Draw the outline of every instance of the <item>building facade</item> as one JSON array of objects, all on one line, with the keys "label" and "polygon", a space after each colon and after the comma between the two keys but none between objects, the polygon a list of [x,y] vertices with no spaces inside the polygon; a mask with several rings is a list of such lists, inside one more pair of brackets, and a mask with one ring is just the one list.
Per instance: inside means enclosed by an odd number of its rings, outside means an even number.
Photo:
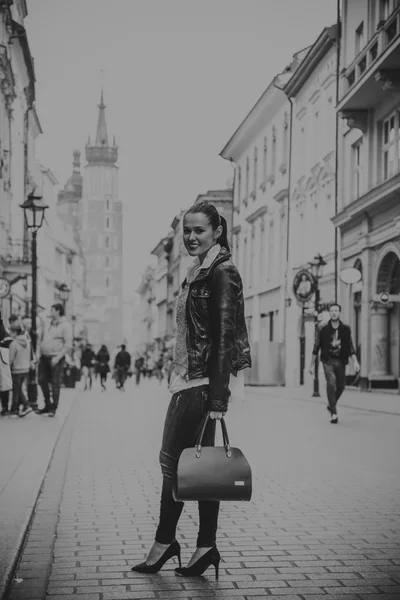
[{"label": "building facade", "polygon": [[[352,326],[356,343],[360,356],[362,386],[397,387],[400,375],[400,114],[400,2],[395,0],[355,2],[344,0],[340,59],[341,71],[338,110],[341,125],[339,138],[338,211],[333,221],[340,231],[341,267],[355,267],[363,273],[361,281],[353,285],[340,284],[340,296],[346,318]],[[384,291],[391,297],[386,305],[379,297]]]},{"label": "building facade", "polygon": [[[272,82],[233,135],[222,151],[221,156],[235,164],[232,241],[233,259],[242,275],[244,290],[246,320],[252,352],[253,366],[244,373],[248,384],[259,384],[280,385],[284,383],[284,362],[283,349],[284,337],[286,242],[289,164],[290,106],[285,94]],[[301,56],[294,59],[289,71],[295,70]]]},{"label": "building facade", "polygon": [[309,265],[317,255],[321,255],[326,263],[322,277],[319,282],[321,311],[335,301],[335,228],[331,220],[335,214],[336,84],[337,55],[336,50],[336,25],[325,29],[309,49],[299,65],[284,87],[285,93],[292,103],[292,148],[290,164],[290,183],[289,240],[285,340],[285,381],[288,386],[306,385],[309,390],[313,387],[308,369],[315,338],[315,294],[306,304],[298,301],[293,292],[293,282],[296,275],[301,269],[309,269]]},{"label": "building facade", "polygon": [[143,354],[148,351],[153,351],[156,346],[156,339],[158,336],[157,326],[158,316],[156,303],[155,282],[155,268],[152,266],[147,266],[143,274],[141,283],[136,291],[140,298],[140,312],[140,338],[138,348],[139,353]]}]

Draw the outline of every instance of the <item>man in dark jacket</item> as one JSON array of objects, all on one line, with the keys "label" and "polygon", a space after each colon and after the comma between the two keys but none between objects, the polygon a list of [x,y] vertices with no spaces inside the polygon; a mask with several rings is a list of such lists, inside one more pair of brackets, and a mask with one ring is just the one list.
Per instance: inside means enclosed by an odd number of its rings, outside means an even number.
[{"label": "man in dark jacket", "polygon": [[314,376],[315,368],[315,361],[320,351],[321,358],[327,383],[328,409],[331,414],[331,423],[338,423],[337,403],[344,390],[345,384],[345,370],[350,356],[353,360],[354,368],[357,373],[360,369],[353,343],[351,334],[350,327],[340,322],[341,307],[338,303],[330,306],[330,320],[319,331],[314,347],[310,369],[310,373]]},{"label": "man in dark jacket", "polygon": [[114,366],[116,374],[117,388],[124,392],[124,386],[131,364],[131,357],[130,353],[126,351],[126,346],[122,343],[121,349],[116,356]]},{"label": "man in dark jacket", "polygon": [[92,380],[94,371],[95,359],[95,354],[92,347],[89,341],[82,352],[81,361],[81,365],[82,373],[84,377],[85,385],[84,390],[86,391],[87,389],[91,390],[92,386]]}]

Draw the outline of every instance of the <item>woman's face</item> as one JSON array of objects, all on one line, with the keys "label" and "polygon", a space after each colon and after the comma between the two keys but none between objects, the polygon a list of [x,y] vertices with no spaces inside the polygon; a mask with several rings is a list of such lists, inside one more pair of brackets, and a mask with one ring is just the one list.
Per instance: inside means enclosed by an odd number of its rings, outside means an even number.
[{"label": "woman's face", "polygon": [[198,256],[202,263],[209,249],[217,243],[218,238],[222,232],[222,228],[221,226],[214,230],[209,222],[208,217],[202,213],[189,213],[184,216],[183,223],[183,236],[184,244],[190,256]]}]

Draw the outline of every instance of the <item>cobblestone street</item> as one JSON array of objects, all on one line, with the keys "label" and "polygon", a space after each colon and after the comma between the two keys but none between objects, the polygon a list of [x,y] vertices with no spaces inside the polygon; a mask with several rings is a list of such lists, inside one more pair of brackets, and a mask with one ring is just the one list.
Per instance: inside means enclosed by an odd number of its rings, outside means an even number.
[{"label": "cobblestone street", "polygon": [[[9,600],[49,598],[57,600],[76,597],[81,600],[247,598],[277,597],[281,600],[373,600],[377,598],[400,599],[400,416],[342,407],[338,425],[331,426],[323,398],[319,404],[270,395],[268,389],[247,389],[245,403],[232,405],[226,419],[232,445],[241,447],[253,468],[253,500],[249,503],[222,503],[218,544],[222,557],[219,581],[215,581],[213,568],[209,569],[202,578],[182,579],[175,576],[173,559],[156,575],[139,575],[129,571],[132,565],[143,560],[154,537],[158,514],[161,479],[158,457],[163,421],[170,396],[166,388],[153,381],[143,381],[138,388],[130,379],[125,393],[117,392],[110,381],[107,392],[99,393],[97,381],[92,392],[80,392],[61,434],[44,484]],[[191,556],[197,532],[197,505],[187,502],[177,536],[182,548],[184,565]]]}]

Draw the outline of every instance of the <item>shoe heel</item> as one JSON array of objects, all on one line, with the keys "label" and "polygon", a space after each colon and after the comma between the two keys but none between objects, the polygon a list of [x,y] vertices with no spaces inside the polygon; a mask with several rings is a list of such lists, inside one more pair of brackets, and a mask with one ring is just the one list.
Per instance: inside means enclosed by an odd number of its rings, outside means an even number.
[{"label": "shoe heel", "polygon": [[181,552],[180,547],[178,551],[177,550],[177,555],[176,555],[178,559],[179,564],[179,568],[181,568],[182,564],[181,566]]},{"label": "shoe heel", "polygon": [[214,563],[215,569],[215,577],[217,581],[219,578],[219,567],[220,559],[219,559]]}]

